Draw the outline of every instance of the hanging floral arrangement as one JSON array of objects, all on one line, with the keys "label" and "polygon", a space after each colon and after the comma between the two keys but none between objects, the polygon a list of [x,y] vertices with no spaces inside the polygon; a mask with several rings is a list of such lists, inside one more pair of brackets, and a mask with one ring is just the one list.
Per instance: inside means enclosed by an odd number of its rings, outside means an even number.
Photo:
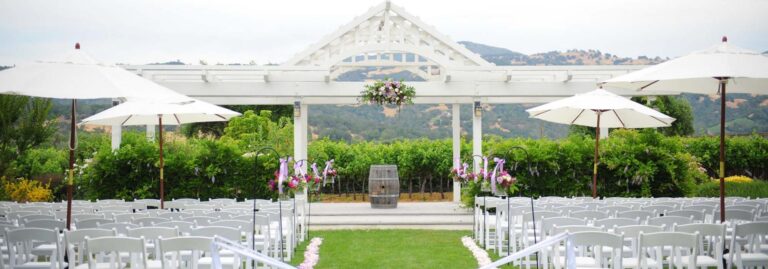
[{"label": "hanging floral arrangement", "polygon": [[399,107],[405,105],[413,104],[413,99],[415,95],[415,87],[406,85],[402,80],[398,81],[394,81],[391,79],[386,79],[384,80],[377,80],[371,85],[365,85],[365,89],[361,93],[361,99],[363,102],[367,102],[371,104],[384,105],[395,105]]}]

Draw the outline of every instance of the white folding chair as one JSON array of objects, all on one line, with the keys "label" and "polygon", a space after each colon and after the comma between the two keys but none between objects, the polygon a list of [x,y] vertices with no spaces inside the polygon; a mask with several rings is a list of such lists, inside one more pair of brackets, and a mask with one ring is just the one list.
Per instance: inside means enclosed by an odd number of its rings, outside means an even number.
[{"label": "white folding chair", "polygon": [[61,230],[65,230],[66,226],[66,222],[57,220],[51,219],[41,219],[37,220],[27,221],[24,225],[25,228],[40,228],[52,230],[57,229],[61,231]]},{"label": "white folding chair", "polygon": [[114,269],[121,268],[125,268],[126,264],[122,263],[124,255],[128,257],[131,269],[149,269],[147,259],[147,254],[145,248],[145,241],[143,238],[117,237],[107,236],[109,237],[90,238],[86,238],[86,253],[89,269],[106,268]]},{"label": "white folding chair", "polygon": [[[609,268],[618,269],[622,268],[622,258],[623,236],[611,233],[596,231],[584,231],[572,233],[570,239],[576,249],[575,253],[577,256],[575,257],[576,267],[593,268]],[[565,267],[565,257],[561,256],[561,251],[556,251],[553,260],[555,269],[560,269]],[[604,256],[605,252],[609,255]]]},{"label": "white folding chair", "polygon": [[656,217],[655,213],[651,211],[634,210],[632,211],[621,212],[617,213],[617,217],[622,218],[638,219],[639,220],[641,224],[646,224],[647,220],[653,217]]},{"label": "white folding chair", "polygon": [[212,222],[218,221],[222,219],[220,219],[212,217],[202,216],[195,216],[191,217],[186,217],[182,219],[182,221],[191,222],[192,222],[199,226],[208,226]]},{"label": "white folding chair", "polygon": [[[160,253],[163,257],[162,269],[184,269],[188,268],[197,269],[199,268],[198,261],[202,258],[204,254],[211,251],[212,238],[208,237],[188,236],[171,238],[166,239],[164,238],[159,240],[159,245]],[[232,264],[226,262],[227,257],[226,256],[223,265],[229,265],[231,269]]]},{"label": "white folding chair", "polygon": [[171,221],[172,220],[168,218],[152,217],[140,217],[142,218],[137,218],[133,219],[132,223],[142,226],[146,227],[153,226],[155,222],[156,223]]},{"label": "white folding chair", "polygon": [[706,219],[706,215],[704,211],[688,210],[678,210],[674,211],[666,212],[665,216],[676,216],[689,218],[695,223],[704,223]]},{"label": "white folding chair", "polygon": [[[716,267],[719,269],[723,269],[723,249],[725,242],[726,225],[720,224],[713,224],[696,223],[692,224],[689,224],[677,226],[673,230],[677,232],[694,233],[699,233],[698,252],[698,256],[696,259],[696,266],[705,268]],[[683,257],[683,261],[687,259],[687,257]]]},{"label": "white folding chair", "polygon": [[157,242],[160,238],[171,238],[176,237],[180,234],[176,228],[162,227],[142,227],[134,229],[128,229],[127,237],[142,238],[146,241],[146,248],[149,253],[154,253],[153,257],[148,257],[160,260],[161,256],[159,254],[159,249],[156,248]]},{"label": "white folding chair", "polygon": [[105,229],[112,230],[116,231],[116,235],[120,235],[124,236],[128,234],[128,230],[131,229],[136,229],[142,227],[140,226],[135,224],[129,223],[104,223],[106,224],[101,224],[96,228],[101,229]]},{"label": "white folding chair", "polygon": [[90,229],[97,228],[102,224],[110,223],[114,223],[114,220],[110,219],[100,218],[98,219],[90,219],[80,220],[75,222],[74,225],[76,229]]},{"label": "white folding chair", "polygon": [[636,268],[655,268],[662,269],[665,261],[663,253],[665,247],[671,248],[670,256],[665,259],[669,267],[681,268],[685,267],[692,269],[696,266],[698,235],[678,232],[658,232],[656,233],[640,233],[639,240],[638,252],[640,256]]},{"label": "white folding chair", "polygon": [[[5,241],[8,253],[8,269],[63,269],[65,264],[63,257],[63,250],[59,236],[59,231],[39,228],[21,228],[17,229],[5,231]],[[35,246],[40,244],[51,245],[50,252],[46,253],[34,253]],[[43,256],[47,258],[46,262],[39,261]]]},{"label": "white folding chair", "polygon": [[[193,229],[190,234],[192,236],[197,236],[208,237],[212,238],[218,236],[227,239],[231,241],[237,242],[241,239],[241,234],[240,230],[234,228],[217,226],[208,226],[206,227],[201,227]],[[198,261],[198,265],[202,268],[209,268],[213,260],[209,257],[203,257]],[[233,263],[233,269],[240,268],[239,261],[237,261],[237,255],[234,255],[235,259]]]},{"label": "white folding chair", "polygon": [[[761,252],[761,246],[766,243],[768,235],[768,222],[754,222],[735,225],[730,242],[730,249],[731,253],[728,264],[728,268],[735,265],[738,269],[753,267],[761,267],[765,268],[768,263],[768,254]],[[743,246],[740,242],[744,242]]]},{"label": "white folding chair", "polygon": [[192,231],[190,230],[194,229],[197,225],[194,224],[196,223],[184,221],[169,221],[167,222],[156,223],[155,222],[154,227],[161,227],[174,228],[178,230],[180,236],[181,235],[187,235]]},{"label": "white folding chair", "polygon": [[581,211],[571,212],[570,217],[575,218],[584,219],[591,223],[595,220],[607,218],[609,217],[609,213],[602,211],[598,211],[584,210],[586,211]]},{"label": "white folding chair", "polygon": [[617,218],[610,217],[612,218],[601,219],[595,220],[593,223],[594,226],[600,227],[609,232],[613,232],[616,227],[634,225],[639,225],[640,223],[639,219],[621,218]]},{"label": "white folding chair", "polygon": [[622,267],[627,268],[636,268],[639,261],[639,235],[642,233],[654,233],[663,231],[662,227],[658,226],[640,225],[633,225],[629,226],[624,226],[616,227],[614,232],[623,236],[625,241],[625,245],[628,242],[631,253],[627,253],[625,248],[623,262]]},{"label": "white folding chair", "polygon": [[114,236],[116,235],[114,230],[98,229],[82,229],[65,232],[65,241],[66,251],[70,268],[79,268],[88,267],[85,257],[85,253],[86,245],[85,247],[86,238],[97,238],[101,237]]},{"label": "white folding chair", "polygon": [[659,226],[663,227],[665,231],[671,231],[675,225],[680,225],[689,224],[693,222],[691,218],[686,217],[674,216],[665,216],[659,217],[652,218],[648,220],[648,225]]}]

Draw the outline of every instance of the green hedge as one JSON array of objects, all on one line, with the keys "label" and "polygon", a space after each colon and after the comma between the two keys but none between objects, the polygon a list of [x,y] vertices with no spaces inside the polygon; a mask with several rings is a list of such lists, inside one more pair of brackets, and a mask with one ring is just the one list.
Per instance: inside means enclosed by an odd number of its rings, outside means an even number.
[{"label": "green hedge", "polygon": [[[745,197],[758,198],[768,198],[768,182],[762,181],[754,181],[749,183],[731,182],[726,182],[726,195],[729,196]],[[719,181],[711,181],[699,185],[695,196],[706,197],[719,197]]]},{"label": "green hedge", "polygon": [[[768,180],[768,139],[755,135],[750,136],[726,137],[726,175],[744,175],[758,179]],[[685,145],[685,150],[696,156],[709,176],[714,178],[718,176],[719,164],[719,136],[714,136],[710,137],[680,138]]]},{"label": "green hedge", "polygon": [[[269,112],[263,111],[259,114],[248,112],[230,122],[223,137],[216,139],[208,137],[181,139],[168,138],[165,149],[166,198],[197,197],[204,199],[212,197],[265,198],[275,196],[266,187],[277,167],[277,156],[266,154],[254,157],[253,150],[273,145],[281,156],[292,154],[292,126],[288,120],[272,121]],[[711,168],[717,166],[717,139],[712,137],[690,138],[668,137],[652,130],[614,130],[608,139],[601,140],[598,191],[600,196],[694,196],[701,191],[695,186],[709,181],[716,171]],[[320,170],[328,159],[334,159],[339,174],[337,187],[344,192],[366,192],[369,167],[375,164],[394,164],[398,166],[402,193],[417,192],[449,192],[452,186],[449,171],[452,165],[452,143],[449,139],[433,140],[425,139],[403,140],[387,143],[364,142],[351,143],[321,139],[310,142],[308,151],[309,161],[318,163]],[[573,135],[561,140],[486,137],[483,150],[489,157],[500,157],[507,160],[506,169],[519,180],[520,195],[590,196],[594,147],[594,139],[586,136]],[[120,150],[112,151],[107,134],[81,135],[80,140],[76,197],[83,199],[108,198],[158,198],[158,145],[145,139],[143,132],[123,132],[123,142]],[[758,136],[728,138],[728,174],[744,174],[765,181],[768,156],[768,140]],[[21,176],[32,178],[44,173],[62,173],[66,166],[66,151],[41,147],[20,158],[14,169]],[[464,162],[472,163],[471,142],[462,140],[461,155]],[[527,148],[530,159],[520,150],[513,147]]]}]

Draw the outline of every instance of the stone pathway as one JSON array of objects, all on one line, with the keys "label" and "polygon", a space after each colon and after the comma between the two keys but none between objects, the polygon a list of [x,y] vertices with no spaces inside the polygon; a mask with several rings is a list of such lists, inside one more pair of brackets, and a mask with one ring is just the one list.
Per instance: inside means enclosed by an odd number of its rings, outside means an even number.
[{"label": "stone pathway", "polygon": [[458,204],[451,202],[406,202],[399,203],[396,209],[372,209],[369,203],[312,203],[311,207],[310,230],[330,229],[432,229],[455,230],[471,230],[473,223],[472,214],[469,209],[461,208]]}]

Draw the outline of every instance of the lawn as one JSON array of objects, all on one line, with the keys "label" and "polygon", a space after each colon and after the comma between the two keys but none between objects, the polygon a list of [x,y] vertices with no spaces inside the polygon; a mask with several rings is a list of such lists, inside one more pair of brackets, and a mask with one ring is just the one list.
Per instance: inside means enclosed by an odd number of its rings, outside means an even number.
[{"label": "lawn", "polygon": [[[461,244],[461,236],[470,235],[471,231],[412,230],[332,230],[330,231],[312,231],[309,236],[324,238],[319,250],[320,260],[315,268],[321,269],[326,268],[435,268],[443,269],[452,268],[477,268],[476,261],[468,249]],[[304,249],[309,242],[305,242],[299,246],[291,263],[298,266],[303,260]]]}]

